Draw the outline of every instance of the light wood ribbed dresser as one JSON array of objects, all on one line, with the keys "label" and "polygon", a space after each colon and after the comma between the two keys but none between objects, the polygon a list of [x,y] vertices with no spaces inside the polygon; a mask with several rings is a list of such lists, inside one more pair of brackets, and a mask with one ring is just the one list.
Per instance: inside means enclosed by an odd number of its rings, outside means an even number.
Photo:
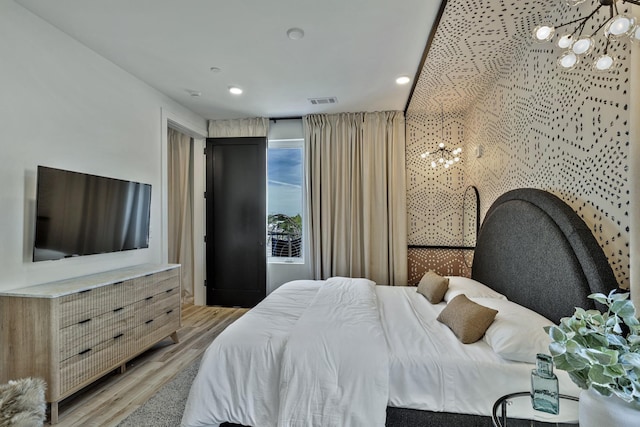
[{"label": "light wood ribbed dresser", "polygon": [[58,420],[58,402],[114,369],[124,370],[126,362],[168,336],[178,343],[176,331],[181,325],[180,298],[180,265],[162,265],[147,264],[8,291],[0,292],[0,383],[23,377],[42,377],[47,383],[46,399],[50,404],[50,420],[53,425]]}]

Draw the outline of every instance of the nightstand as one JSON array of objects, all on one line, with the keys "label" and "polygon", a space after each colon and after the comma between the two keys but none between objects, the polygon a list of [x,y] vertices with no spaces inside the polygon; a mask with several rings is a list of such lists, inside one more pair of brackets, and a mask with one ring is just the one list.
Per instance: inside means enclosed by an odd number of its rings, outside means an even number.
[{"label": "nightstand", "polygon": [[[492,412],[493,425],[496,427],[506,427],[509,419],[507,408],[511,405],[518,407],[519,413],[518,418],[513,418],[509,425],[554,426],[573,426],[578,425],[578,398],[573,396],[564,395],[560,394],[560,414],[556,415],[534,410],[531,405],[531,395],[529,391],[509,394],[500,397],[494,404]],[[529,421],[523,423],[525,419]]]}]

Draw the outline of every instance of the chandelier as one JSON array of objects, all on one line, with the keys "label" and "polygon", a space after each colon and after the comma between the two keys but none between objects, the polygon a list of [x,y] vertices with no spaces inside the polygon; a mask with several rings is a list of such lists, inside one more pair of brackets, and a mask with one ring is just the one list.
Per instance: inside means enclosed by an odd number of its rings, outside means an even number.
[{"label": "chandelier", "polygon": [[441,103],[441,140],[436,150],[432,152],[427,151],[421,154],[421,158],[426,159],[430,157],[432,160],[430,164],[432,168],[437,168],[439,165],[447,169],[452,165],[460,161],[461,148],[457,148],[453,150],[447,149],[444,142],[444,118],[443,107]]},{"label": "chandelier", "polygon": [[[608,54],[609,43],[614,39],[629,37],[633,43],[640,43],[640,26],[634,17],[619,13],[617,7],[618,0],[596,0],[597,6],[590,14],[573,21],[556,26],[545,24],[537,26],[532,33],[535,41],[543,43],[551,40],[557,29],[573,24],[577,24],[572,32],[568,32],[558,37],[557,46],[565,50],[558,60],[559,66],[567,70],[573,69],[579,63],[580,59],[590,54],[595,46],[595,37],[599,30],[604,29],[603,33],[606,39],[606,44],[603,52],[593,61],[592,66],[594,70],[604,72],[610,70],[615,64],[616,58]],[[582,35],[588,21],[602,9],[609,10],[608,19],[601,23],[591,35]],[[582,3],[586,0],[564,0],[568,5],[574,6]],[[628,3],[635,5],[640,5],[640,0],[621,0],[623,4]]]}]

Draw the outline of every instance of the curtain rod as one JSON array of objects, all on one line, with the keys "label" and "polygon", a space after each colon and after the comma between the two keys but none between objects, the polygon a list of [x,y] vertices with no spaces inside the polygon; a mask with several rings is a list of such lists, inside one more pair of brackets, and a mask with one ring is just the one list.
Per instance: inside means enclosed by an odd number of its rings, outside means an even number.
[{"label": "curtain rod", "polygon": [[269,117],[268,120],[276,122],[279,120],[301,120],[302,118],[302,116],[289,116],[285,117]]}]

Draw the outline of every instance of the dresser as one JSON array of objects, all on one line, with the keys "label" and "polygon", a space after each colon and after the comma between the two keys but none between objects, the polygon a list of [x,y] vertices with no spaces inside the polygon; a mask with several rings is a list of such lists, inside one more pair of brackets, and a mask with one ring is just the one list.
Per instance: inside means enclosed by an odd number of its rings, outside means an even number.
[{"label": "dresser", "polygon": [[126,362],[169,336],[177,343],[177,330],[181,325],[180,288],[180,266],[172,264],[165,265],[145,264],[136,266],[8,291],[0,292],[0,383],[23,377],[42,377],[47,383],[46,399],[50,404],[50,419],[52,424],[57,422],[59,401],[115,369],[125,370]]}]

